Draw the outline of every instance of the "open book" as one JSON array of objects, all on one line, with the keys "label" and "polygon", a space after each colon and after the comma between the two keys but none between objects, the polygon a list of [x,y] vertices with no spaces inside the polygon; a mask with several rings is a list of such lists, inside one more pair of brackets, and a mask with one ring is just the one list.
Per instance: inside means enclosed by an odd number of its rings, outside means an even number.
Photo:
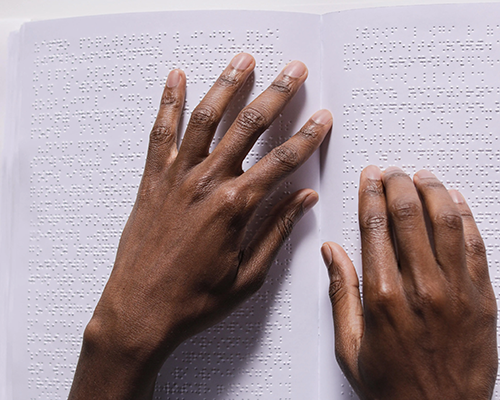
[{"label": "open book", "polygon": [[157,381],[156,399],[338,399],[355,397],[335,362],[326,270],[320,258],[319,248],[324,239],[340,242],[360,268],[357,217],[357,188],[360,170],[370,164],[400,166],[410,173],[428,167],[449,186],[461,190],[471,205],[487,246],[492,280],[498,295],[500,274],[499,180],[500,172],[500,4],[478,4],[357,10],[320,15],[267,12],[182,12],[89,17],[26,24],[12,40],[9,118],[2,159],[1,256],[0,279],[5,286],[1,340],[5,356],[1,361],[7,372],[0,379],[5,399],[65,399],[68,393],[80,348],[82,334],[112,268],[118,240],[132,206],[144,164],[148,138],[168,71],[180,67],[186,72],[188,84],[184,126],[191,112],[234,54],[244,51],[254,55],[258,63],[254,74],[224,118],[214,144],[242,106],[261,92],[289,60],[300,59],[309,67],[309,79],[284,112],[261,137],[245,161],[245,169],[291,135],[319,108],[329,108],[335,116],[334,129],[320,151],[268,198],[263,210],[293,190],[308,186],[320,192],[320,204],[301,221],[279,255],[263,289],[226,320],[180,346],[164,366]]}]

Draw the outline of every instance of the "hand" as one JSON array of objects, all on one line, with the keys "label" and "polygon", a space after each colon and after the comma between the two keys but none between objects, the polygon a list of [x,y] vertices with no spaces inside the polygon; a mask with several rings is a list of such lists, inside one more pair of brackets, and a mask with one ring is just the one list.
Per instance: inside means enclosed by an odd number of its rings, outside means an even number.
[{"label": "hand", "polygon": [[226,108],[255,66],[255,60],[247,53],[236,56],[192,114],[179,151],[176,144],[177,129],[184,101],[186,77],[182,71],[174,70],[169,74],[156,121],[151,133],[147,160],[136,202],[122,235],[113,271],[84,335],[83,347],[70,398],[146,398],[152,395],[156,374],[167,357],[182,341],[219,321],[260,287],[279,248],[303,213],[315,204],[318,198],[315,192],[309,189],[296,192],[275,206],[248,246],[241,247],[246,230],[259,204],[282,180],[302,164],[318,147],[332,125],[332,115],[326,110],[318,111],[296,135],[272,151],[246,172],[242,172],[242,162],[250,149],[308,77],[305,65],[297,61],[288,64],[271,86],[241,112],[213,152],[209,155],[209,148],[217,126]]},{"label": "hand", "polygon": [[[419,171],[412,181],[400,168],[390,167],[382,174],[376,166],[370,166],[361,173],[359,196],[359,215],[362,245],[363,281],[363,306],[361,302],[357,275],[348,256],[336,243],[323,244],[322,252],[331,280],[330,290],[335,328],[335,344],[337,359],[346,376],[361,399],[448,399],[490,399],[493,392],[497,369],[496,324],[496,302],[490,281],[484,245],[470,210],[459,191],[448,191],[433,174],[425,170]],[[428,234],[424,214],[428,213],[431,228]]]}]

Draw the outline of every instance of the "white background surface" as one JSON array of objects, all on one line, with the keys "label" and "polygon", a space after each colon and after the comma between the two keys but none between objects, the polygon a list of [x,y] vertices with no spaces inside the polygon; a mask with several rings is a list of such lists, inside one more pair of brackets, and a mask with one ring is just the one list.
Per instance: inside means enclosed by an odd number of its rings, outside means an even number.
[{"label": "white background surface", "polygon": [[349,1],[343,0],[322,0],[316,1],[294,0],[184,0],[90,0],[83,1],[64,0],[1,0],[0,18],[14,18],[45,19],[97,14],[152,11],[211,9],[249,9],[323,12],[346,9],[365,7],[390,6],[420,4],[474,3],[497,2],[485,0],[481,1],[453,0],[353,0]]}]

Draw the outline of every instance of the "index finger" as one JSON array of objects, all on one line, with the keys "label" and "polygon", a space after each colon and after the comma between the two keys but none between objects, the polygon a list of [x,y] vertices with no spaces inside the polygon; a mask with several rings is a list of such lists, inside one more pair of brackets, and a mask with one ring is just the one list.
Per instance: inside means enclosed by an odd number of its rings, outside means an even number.
[{"label": "index finger", "polygon": [[458,208],[462,218],[463,223],[465,251],[467,268],[473,282],[480,288],[491,288],[491,284],[487,259],[485,245],[475,221],[472,212],[467,203],[463,195],[458,190],[450,190],[449,192],[452,199]]},{"label": "index finger", "polygon": [[387,199],[387,206],[398,252],[398,259],[400,263],[402,276],[408,276],[417,287],[440,277],[437,264],[433,253],[424,217],[424,209],[414,184],[408,175],[399,168],[395,167],[390,167],[385,170],[382,178]]},{"label": "index finger", "polygon": [[302,127],[300,131],[287,141],[274,149],[242,175],[238,179],[253,190],[259,200],[265,196],[279,184],[284,178],[290,174],[306,161],[319,146],[332,126],[333,118],[331,114],[328,110],[320,110],[314,114],[308,122]]}]

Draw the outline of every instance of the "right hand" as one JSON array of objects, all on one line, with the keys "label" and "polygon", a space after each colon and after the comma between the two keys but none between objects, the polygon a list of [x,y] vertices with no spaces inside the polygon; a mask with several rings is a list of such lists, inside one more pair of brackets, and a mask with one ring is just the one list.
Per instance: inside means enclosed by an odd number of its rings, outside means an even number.
[{"label": "right hand", "polygon": [[[496,318],[497,314],[495,297],[489,277],[485,248],[472,214],[463,197],[458,191],[448,191],[432,173],[422,170],[415,175],[414,182],[399,168],[391,167],[382,174],[378,167],[370,166],[361,175],[359,194],[359,214],[362,244],[363,278],[363,305],[360,298],[358,279],[350,259],[339,245],[325,242],[322,252],[328,268],[331,282],[330,289],[335,329],[335,343],[337,359],[346,376],[361,399],[419,400],[428,399],[488,399],[492,396],[497,370]],[[424,217],[425,210],[428,214],[432,233],[428,234]]]}]

